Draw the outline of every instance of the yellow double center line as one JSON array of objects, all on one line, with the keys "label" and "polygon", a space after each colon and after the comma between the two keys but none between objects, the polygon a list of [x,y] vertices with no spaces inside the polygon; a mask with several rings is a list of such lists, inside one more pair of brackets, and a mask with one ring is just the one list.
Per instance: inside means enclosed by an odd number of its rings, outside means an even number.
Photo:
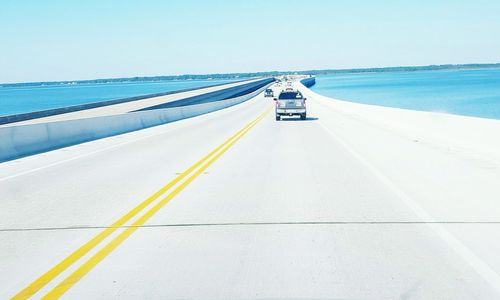
[{"label": "yellow double center line", "polygon": [[[173,198],[183,190],[228,150],[260,121],[273,109],[271,107],[245,126],[235,134],[181,174],[108,227],[56,265],[14,296],[12,299],[28,299],[48,284],[77,261],[96,247],[104,240],[117,230],[124,227],[125,224],[144,210],[148,206],[173,187],[178,186],[174,189],[129,226],[100,250],[92,256],[77,269],[43,297],[45,299],[56,299],[60,297],[115,249]],[[180,183],[185,178],[186,180]]]}]

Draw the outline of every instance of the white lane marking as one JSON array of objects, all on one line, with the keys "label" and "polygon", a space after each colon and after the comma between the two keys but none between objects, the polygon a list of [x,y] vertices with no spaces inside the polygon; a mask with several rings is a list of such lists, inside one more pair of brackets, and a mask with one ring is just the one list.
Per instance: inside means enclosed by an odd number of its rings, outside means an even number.
[{"label": "white lane marking", "polygon": [[334,139],[338,141],[340,145],[362,164],[388,188],[397,196],[404,201],[406,205],[412,209],[412,211],[430,227],[467,263],[500,294],[500,276],[488,265],[452,234],[440,224],[436,222],[432,216],[430,215],[422,208],[409,196],[399,188],[386,176],[379,171],[363,157],[355,151],[341,138],[330,130],[329,128],[319,121],[318,124],[331,135]]},{"label": "white lane marking", "polygon": [[[0,182],[4,181],[28,174],[52,167],[72,161],[87,157],[132,143],[167,133],[188,126],[193,125],[193,123],[187,121],[182,124],[176,123],[188,120],[195,121],[197,123],[205,121],[207,120],[202,119],[193,120],[197,117],[212,116],[208,119],[212,119],[215,116],[210,113],[195,117],[167,123],[156,126],[145,128],[144,130],[170,124],[176,124],[180,126],[178,127],[172,128],[135,139],[123,142],[110,146],[90,152],[84,154],[78,155],[74,157],[38,167],[33,169],[26,170],[15,174],[0,178]],[[63,151],[67,150],[72,147],[77,147],[83,144],[79,144],[71,146],[62,148],[53,151]],[[246,104],[255,99],[259,98],[263,92],[258,94],[254,97],[240,104]],[[215,111],[211,113],[224,112],[229,115],[232,112],[221,110]],[[119,137],[123,135],[116,135],[108,137],[108,138]],[[88,142],[101,141],[107,138],[102,138],[94,141],[90,141]],[[137,131],[133,131],[128,133],[135,133],[141,131],[139,130]],[[235,106],[228,107],[229,109],[238,106],[234,105]],[[48,152],[43,152],[43,154]]]},{"label": "white lane marking", "polygon": [[[127,141],[123,142],[110,146],[73,157],[68,159],[63,160],[32,169],[20,172],[6,177],[0,178],[0,182],[38,171],[41,170],[62,164],[82,158],[93,155],[98,153],[107,151],[128,144],[132,143],[149,138],[159,135],[167,133],[178,128],[171,128],[171,129],[150,135]],[[67,150],[67,147],[64,148],[56,149],[60,151]],[[70,147],[81,145],[80,143],[76,145]],[[44,153],[39,153],[42,154]]]}]

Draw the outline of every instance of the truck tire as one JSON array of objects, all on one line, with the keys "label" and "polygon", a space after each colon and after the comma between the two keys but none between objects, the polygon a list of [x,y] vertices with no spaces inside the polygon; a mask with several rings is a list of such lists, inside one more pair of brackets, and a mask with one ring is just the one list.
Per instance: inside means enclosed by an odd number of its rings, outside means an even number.
[{"label": "truck tire", "polygon": [[300,118],[302,119],[300,120],[305,120],[306,118],[306,114],[304,113],[305,114],[301,114]]},{"label": "truck tire", "polygon": [[279,115],[276,115],[276,121],[280,121],[280,119],[281,119]]}]

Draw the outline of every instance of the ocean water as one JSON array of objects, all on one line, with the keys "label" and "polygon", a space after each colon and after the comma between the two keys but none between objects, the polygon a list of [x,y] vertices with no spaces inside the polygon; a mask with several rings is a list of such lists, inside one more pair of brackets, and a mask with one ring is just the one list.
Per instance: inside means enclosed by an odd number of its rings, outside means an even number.
[{"label": "ocean water", "polygon": [[64,85],[13,87],[0,87],[0,116],[16,114],[69,106],[109,100],[172,91],[214,85],[233,81],[235,80],[169,80],[167,81],[120,83],[82,84],[68,85]]},{"label": "ocean water", "polygon": [[315,92],[333,98],[354,102],[415,110],[439,112],[485,118],[500,119],[500,69],[476,69],[472,70],[450,70],[406,72],[353,73],[318,76],[316,80],[316,85],[312,87]]}]

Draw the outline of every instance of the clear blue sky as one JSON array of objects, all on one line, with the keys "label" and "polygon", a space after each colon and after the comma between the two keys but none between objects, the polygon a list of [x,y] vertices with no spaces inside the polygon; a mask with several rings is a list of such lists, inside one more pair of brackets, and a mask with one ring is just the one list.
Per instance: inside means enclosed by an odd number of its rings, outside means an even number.
[{"label": "clear blue sky", "polygon": [[384,66],[500,62],[500,0],[463,1],[459,0],[440,0],[318,1],[311,0],[289,1],[229,0],[225,1],[193,0],[166,1],[58,0],[40,1],[1,0],[0,5],[0,82],[14,82],[87,79],[97,78],[164,75],[194,73],[213,73],[336,68],[377,67]]}]

